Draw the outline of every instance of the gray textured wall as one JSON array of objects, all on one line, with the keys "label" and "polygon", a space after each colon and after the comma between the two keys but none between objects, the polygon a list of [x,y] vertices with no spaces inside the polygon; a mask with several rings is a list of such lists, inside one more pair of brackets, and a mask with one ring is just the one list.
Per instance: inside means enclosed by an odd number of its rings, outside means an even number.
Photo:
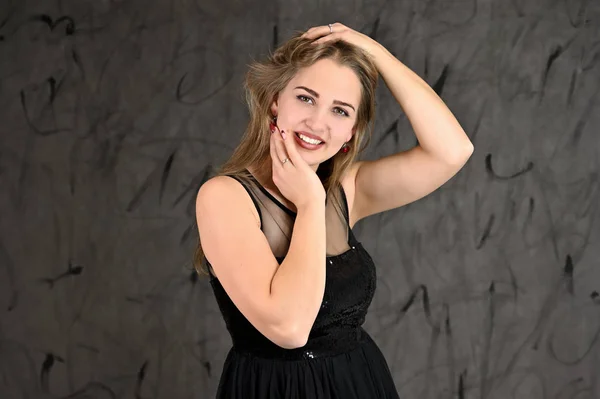
[{"label": "gray textured wall", "polygon": [[[211,167],[225,160],[241,136],[247,116],[240,87],[246,64],[292,33],[314,25],[339,21],[373,36],[440,92],[477,147],[467,166],[442,189],[415,204],[362,221],[355,230],[378,264],[378,289],[366,326],[385,354],[403,398],[537,398],[575,399],[600,398],[600,219],[599,167],[600,143],[600,1],[594,0],[328,1],[256,2],[200,0],[27,1],[3,0],[0,11],[0,398],[130,398],[207,398],[213,396],[230,342],[206,279],[193,276],[191,259],[197,236],[194,214],[195,193]],[[412,146],[416,142],[405,117],[383,84],[378,95],[379,110],[374,139],[365,157],[377,157]]]}]

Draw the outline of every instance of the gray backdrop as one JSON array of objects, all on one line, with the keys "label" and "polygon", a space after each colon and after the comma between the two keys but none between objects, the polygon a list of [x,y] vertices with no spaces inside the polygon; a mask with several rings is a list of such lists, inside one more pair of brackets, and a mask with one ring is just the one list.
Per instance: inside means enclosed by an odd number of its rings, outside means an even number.
[{"label": "gray backdrop", "polygon": [[[600,232],[599,207],[600,101],[600,2],[596,0],[491,0],[303,1],[257,2],[201,0],[2,1],[0,7],[0,398],[212,398],[230,341],[206,278],[194,275],[191,262],[197,239],[194,208],[196,190],[213,168],[225,161],[240,138],[248,117],[240,88],[247,62],[262,56],[296,30],[338,21],[373,36],[434,87],[453,111],[475,144],[476,151],[465,168],[439,191],[416,203],[360,222],[355,231],[378,265],[378,289],[365,326],[383,350],[402,398],[545,398],[568,399],[600,398]],[[379,90],[376,130],[365,157],[370,159],[412,147],[416,141],[405,116],[383,83]]]}]

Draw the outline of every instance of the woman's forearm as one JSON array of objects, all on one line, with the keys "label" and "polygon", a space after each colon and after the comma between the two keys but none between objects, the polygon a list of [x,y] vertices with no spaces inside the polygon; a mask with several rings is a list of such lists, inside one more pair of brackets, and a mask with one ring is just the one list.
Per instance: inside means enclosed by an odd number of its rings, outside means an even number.
[{"label": "woman's forearm", "polygon": [[298,209],[288,253],[272,279],[271,288],[271,297],[276,305],[276,309],[282,316],[282,329],[291,342],[289,347],[298,347],[303,346],[307,339],[321,305],[325,287],[326,265],[326,246],[325,203],[318,202],[303,208]]}]

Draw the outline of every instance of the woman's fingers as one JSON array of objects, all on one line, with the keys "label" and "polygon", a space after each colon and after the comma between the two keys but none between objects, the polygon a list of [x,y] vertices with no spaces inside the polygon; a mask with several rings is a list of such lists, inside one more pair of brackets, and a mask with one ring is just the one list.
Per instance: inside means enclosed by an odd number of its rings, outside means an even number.
[{"label": "woman's fingers", "polygon": [[278,163],[278,166],[282,166],[284,160],[289,157],[285,148],[280,132],[277,127],[275,131],[271,136],[271,145],[270,152],[272,159],[274,163]]},{"label": "woman's fingers", "polygon": [[279,161],[279,155],[277,151],[276,144],[276,140],[275,135],[279,133],[276,131],[271,134],[270,141],[270,155],[272,159],[274,166],[276,166],[275,163]]},{"label": "woman's fingers", "polygon": [[313,39],[331,34],[337,32],[346,28],[343,24],[335,22],[331,24],[331,30],[329,25],[316,26],[311,28],[304,33],[301,37],[310,38],[308,39]]},{"label": "woman's fingers", "polygon": [[325,26],[319,26],[313,27],[311,28],[302,35],[303,37],[312,38],[313,38],[326,35],[326,34],[330,33],[330,30],[328,25],[323,25]]},{"label": "woman's fingers", "polygon": [[295,165],[299,165],[303,160],[297,150],[295,140],[295,133],[292,131],[284,132],[286,138],[282,140],[285,147],[287,153],[290,159]]},{"label": "woman's fingers", "polygon": [[[290,162],[291,158],[290,159],[289,153],[286,149],[283,138],[282,137],[281,132],[278,127],[275,134],[276,135],[275,139],[275,143],[280,162],[283,166],[283,162]],[[286,161],[284,160],[289,159]]]}]

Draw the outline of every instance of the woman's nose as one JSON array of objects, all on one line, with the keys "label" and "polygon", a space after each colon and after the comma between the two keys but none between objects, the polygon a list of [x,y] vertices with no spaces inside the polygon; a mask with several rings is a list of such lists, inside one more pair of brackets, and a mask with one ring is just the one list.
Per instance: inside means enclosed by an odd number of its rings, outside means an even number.
[{"label": "woman's nose", "polygon": [[315,110],[310,116],[308,120],[308,124],[310,128],[314,131],[325,130],[327,126],[327,115],[325,110]]}]

